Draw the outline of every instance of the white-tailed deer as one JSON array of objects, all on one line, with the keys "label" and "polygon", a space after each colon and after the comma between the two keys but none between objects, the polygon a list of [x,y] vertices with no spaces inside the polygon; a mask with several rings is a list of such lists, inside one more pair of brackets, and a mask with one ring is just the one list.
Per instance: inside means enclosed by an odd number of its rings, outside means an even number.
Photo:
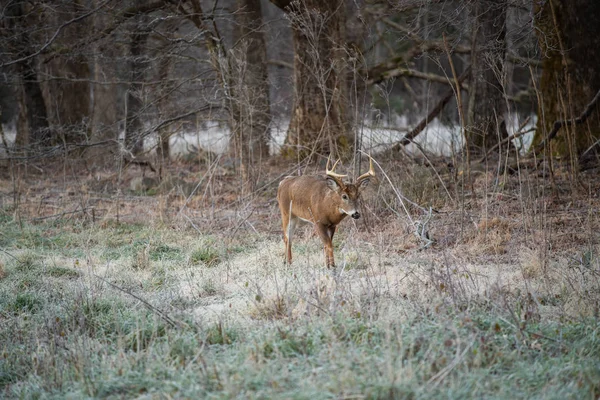
[{"label": "white-tailed deer", "polygon": [[292,263],[292,236],[295,228],[300,220],[312,223],[323,243],[327,267],[335,267],[332,240],[338,224],[348,215],[355,219],[360,217],[358,210],[358,202],[361,192],[375,175],[371,159],[370,164],[370,171],[357,178],[355,183],[344,183],[342,179],[348,175],[339,175],[334,172],[337,162],[330,171],[328,158],[325,176],[309,175],[285,178],[280,182],[277,197],[282,218],[283,233],[287,263]]}]

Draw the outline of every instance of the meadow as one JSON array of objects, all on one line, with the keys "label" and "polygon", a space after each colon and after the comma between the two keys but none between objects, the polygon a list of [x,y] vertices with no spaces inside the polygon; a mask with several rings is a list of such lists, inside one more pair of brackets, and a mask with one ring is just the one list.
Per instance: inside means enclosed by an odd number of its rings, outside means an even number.
[{"label": "meadow", "polygon": [[[151,193],[131,193],[124,184],[131,176],[61,176],[31,171],[17,180],[3,177],[0,217],[0,397],[32,399],[129,398],[147,399],[204,398],[382,399],[485,398],[538,399],[597,399],[600,395],[600,276],[598,196],[597,183],[574,190],[568,175],[557,174],[553,186],[534,171],[499,177],[492,171],[477,171],[473,193],[459,190],[450,183],[436,185],[432,171],[414,167],[409,171],[384,163],[388,176],[365,197],[365,219],[343,222],[334,241],[337,269],[325,268],[321,243],[308,226],[294,244],[294,264],[284,265],[280,221],[274,197],[280,167],[273,167],[262,190],[244,198],[231,194],[236,175],[225,172],[206,180],[207,169],[190,170],[186,178],[196,192],[187,195],[181,184]],[[428,245],[414,235],[412,228],[422,211],[408,204],[406,213],[401,212],[399,193],[419,203],[433,205],[438,212],[429,215]],[[113,195],[120,184],[124,187],[121,195]]]}]

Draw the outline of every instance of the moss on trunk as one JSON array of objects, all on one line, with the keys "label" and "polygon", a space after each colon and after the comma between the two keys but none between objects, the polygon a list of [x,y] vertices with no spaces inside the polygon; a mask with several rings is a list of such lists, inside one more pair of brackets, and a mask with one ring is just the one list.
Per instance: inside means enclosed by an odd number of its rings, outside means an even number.
[{"label": "moss on trunk", "polygon": [[[539,86],[541,94],[541,100],[539,105],[537,129],[533,142],[534,148],[544,140],[556,120],[575,119],[580,115],[600,87],[600,75],[596,72],[600,61],[600,2],[583,0],[551,0],[537,5],[535,12],[538,37],[542,53],[542,64],[543,70]],[[577,157],[600,138],[600,111],[597,106],[585,123],[562,128],[554,140],[550,142],[550,150],[553,155],[565,158],[573,156]]]}]

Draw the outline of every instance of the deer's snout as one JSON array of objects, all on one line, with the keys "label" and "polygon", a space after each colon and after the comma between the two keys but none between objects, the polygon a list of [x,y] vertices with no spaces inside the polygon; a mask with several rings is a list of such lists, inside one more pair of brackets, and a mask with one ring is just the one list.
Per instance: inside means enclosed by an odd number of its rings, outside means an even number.
[{"label": "deer's snout", "polygon": [[351,214],[351,217],[354,219],[358,219],[360,218],[360,214],[359,212],[355,212]]}]

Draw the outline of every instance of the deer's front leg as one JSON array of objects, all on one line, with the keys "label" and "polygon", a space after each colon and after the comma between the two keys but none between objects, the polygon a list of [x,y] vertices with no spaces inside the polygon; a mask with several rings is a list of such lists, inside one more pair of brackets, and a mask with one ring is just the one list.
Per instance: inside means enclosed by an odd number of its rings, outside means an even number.
[{"label": "deer's front leg", "polygon": [[284,240],[286,260],[288,264],[292,264],[292,239],[297,223],[297,219],[290,214],[287,225],[286,227],[284,223]]},{"label": "deer's front leg", "polygon": [[332,239],[335,232],[336,226],[327,226],[320,224],[315,224],[316,230],[323,243],[326,262],[327,268],[335,267],[335,263],[334,259]]}]

